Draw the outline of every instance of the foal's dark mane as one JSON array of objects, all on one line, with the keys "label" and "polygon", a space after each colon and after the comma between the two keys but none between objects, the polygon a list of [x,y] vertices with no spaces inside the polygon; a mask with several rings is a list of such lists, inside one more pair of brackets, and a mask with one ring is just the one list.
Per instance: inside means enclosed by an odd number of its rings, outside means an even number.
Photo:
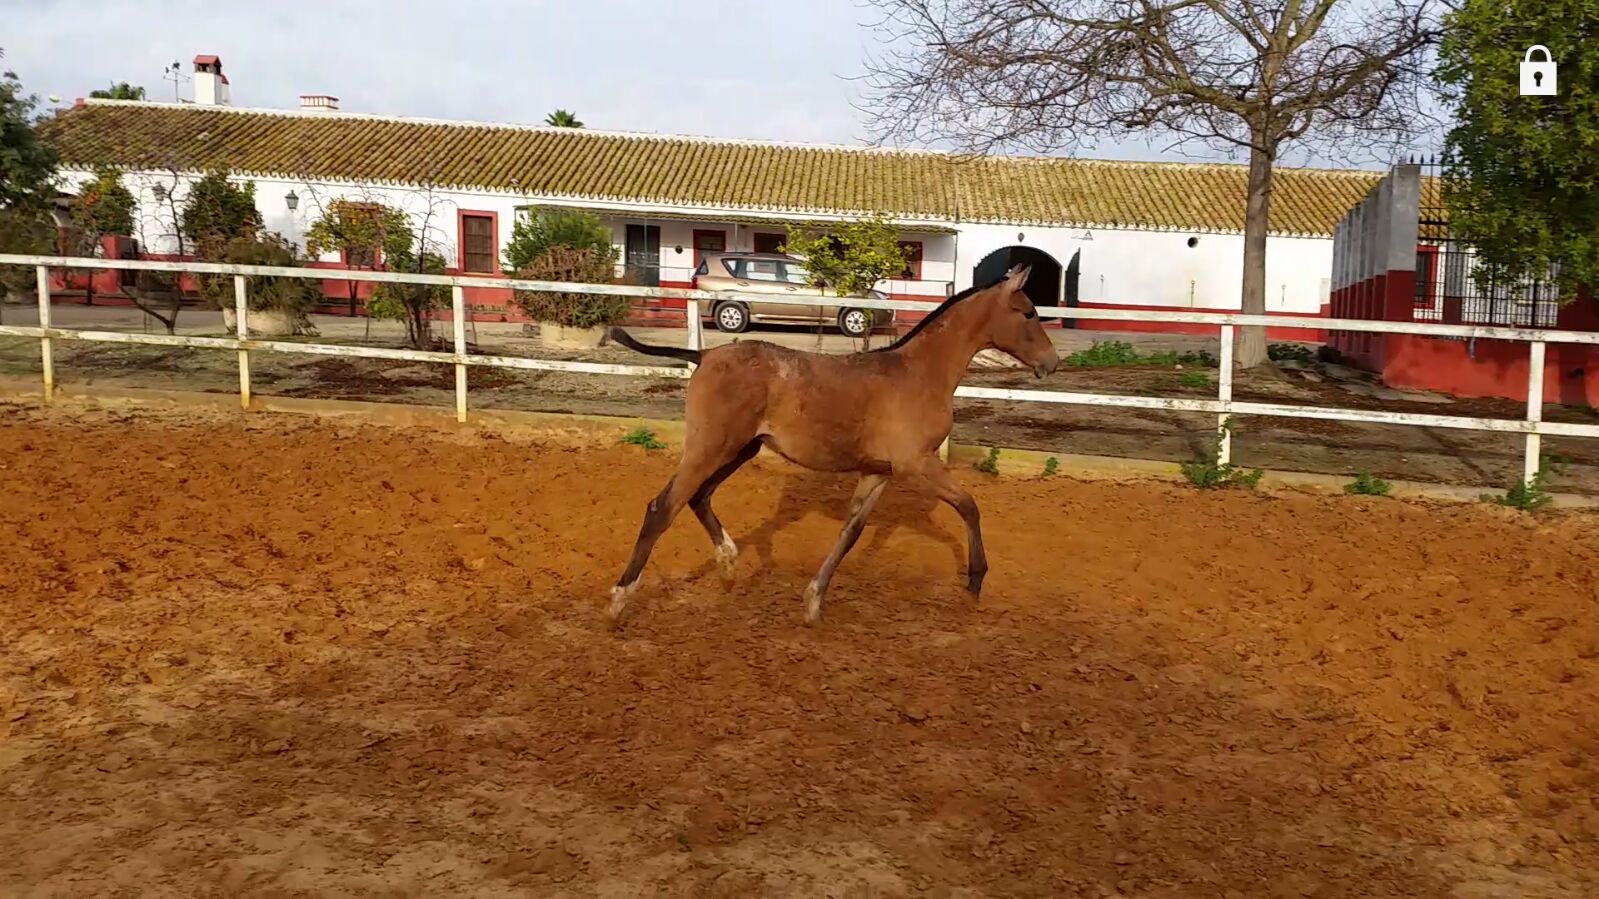
[{"label": "foal's dark mane", "polygon": [[1003,276],[987,284],[975,285],[948,298],[921,320],[916,323],[910,331],[890,344],[870,351],[871,352],[886,352],[902,347],[957,303],[975,294],[996,286],[1006,280]]}]

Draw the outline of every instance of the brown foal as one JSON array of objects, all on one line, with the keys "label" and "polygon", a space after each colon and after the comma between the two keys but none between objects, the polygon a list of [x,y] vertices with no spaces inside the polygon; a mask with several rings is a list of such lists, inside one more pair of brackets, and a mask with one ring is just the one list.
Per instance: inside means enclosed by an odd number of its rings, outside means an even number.
[{"label": "brown foal", "polygon": [[990,347],[1004,351],[1032,368],[1040,379],[1057,368],[1059,356],[1022,289],[1030,270],[1019,266],[999,282],[954,295],[893,344],[876,351],[843,355],[807,353],[760,341],[739,342],[703,351],[645,345],[613,327],[612,338],[641,353],[685,359],[698,364],[687,388],[685,448],[676,473],[648,507],[630,562],[612,592],[608,615],[614,625],[620,621],[655,543],[685,504],[691,507],[713,540],[723,578],[731,578],[738,550],[711,508],[711,497],[719,485],[766,446],[793,462],[813,470],[861,473],[841,536],[805,591],[807,623],[818,621],[832,574],[859,537],[866,519],[891,476],[919,475],[964,519],[968,538],[968,591],[979,595],[987,567],[976,504],[946,470],[937,452],[953,425],[953,394],[976,352]]}]

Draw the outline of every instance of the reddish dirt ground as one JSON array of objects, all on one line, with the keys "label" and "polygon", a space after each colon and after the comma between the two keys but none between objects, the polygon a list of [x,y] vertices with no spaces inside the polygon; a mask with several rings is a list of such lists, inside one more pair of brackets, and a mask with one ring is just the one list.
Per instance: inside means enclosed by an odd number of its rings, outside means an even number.
[{"label": "reddish dirt ground", "polygon": [[1571,897],[1599,895],[1599,534],[1591,517],[1295,494],[1199,493],[1173,485],[965,478],[984,510],[992,570],[980,605],[957,588],[963,550],[958,518],[905,487],[892,488],[836,580],[827,620],[804,628],[799,592],[835,536],[849,484],[776,464],[750,466],[718,494],[719,513],[744,548],[737,585],[723,589],[698,524],[684,515],[661,543],[629,627],[613,636],[599,614],[648,499],[669,474],[674,454],[254,417],[166,417],[0,405],[0,894],[64,896],[165,895],[1400,897]]}]

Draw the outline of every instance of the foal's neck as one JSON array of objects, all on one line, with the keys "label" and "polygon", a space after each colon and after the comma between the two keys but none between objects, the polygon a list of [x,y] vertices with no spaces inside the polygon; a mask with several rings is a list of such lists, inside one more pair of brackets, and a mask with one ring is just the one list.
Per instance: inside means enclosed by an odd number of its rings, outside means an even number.
[{"label": "foal's neck", "polygon": [[914,371],[929,383],[938,385],[952,395],[976,353],[988,345],[985,333],[986,312],[981,301],[974,297],[972,301],[959,303],[946,311],[921,334],[911,340],[900,350]]}]

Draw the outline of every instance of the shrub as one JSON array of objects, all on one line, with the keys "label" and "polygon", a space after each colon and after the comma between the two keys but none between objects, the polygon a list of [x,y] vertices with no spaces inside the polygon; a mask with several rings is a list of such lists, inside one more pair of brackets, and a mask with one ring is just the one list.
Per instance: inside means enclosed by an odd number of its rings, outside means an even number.
[{"label": "shrub", "polygon": [[621,437],[620,443],[639,446],[647,450],[665,449],[666,444],[658,439],[650,429],[640,427]]},{"label": "shrub", "polygon": [[985,457],[974,464],[974,468],[978,471],[988,474],[995,475],[999,474],[997,464],[1000,453],[998,447],[992,447]]},{"label": "shrub", "polygon": [[[286,277],[252,276],[247,278],[246,289],[247,308],[253,310],[273,310],[303,315],[320,300],[319,281]],[[300,267],[303,263],[295,245],[276,233],[267,232],[258,235],[234,237],[223,244],[218,252],[218,261],[231,264],[285,267]],[[216,308],[234,308],[235,300],[232,275],[214,275],[199,277],[202,297]]]},{"label": "shrub", "polygon": [[1547,488],[1547,476],[1542,468],[1529,480],[1518,482],[1510,487],[1503,496],[1484,495],[1480,497],[1483,501],[1506,507],[1528,512],[1535,512],[1552,503],[1554,498]]},{"label": "shrub", "polygon": [[1285,361],[1310,362],[1314,357],[1314,351],[1308,346],[1302,344],[1286,343],[1276,343],[1268,345],[1268,358],[1273,361]]},{"label": "shrub", "polygon": [[[633,300],[624,296],[600,295],[562,292],[517,290],[514,295],[515,301],[533,320],[577,329],[617,323],[627,318]],[[515,277],[531,280],[600,284],[615,283],[613,254],[609,249],[602,253],[591,247],[581,248],[554,245],[517,272]]]},{"label": "shrub", "polygon": [[577,210],[554,208],[540,208],[516,219],[505,250],[504,267],[507,272],[522,272],[555,247],[591,250],[614,266],[616,259],[616,250],[612,242],[612,232],[597,216]]},{"label": "shrub", "polygon": [[1375,477],[1367,471],[1361,470],[1357,475],[1356,480],[1344,486],[1344,493],[1352,495],[1387,496],[1391,488],[1389,482]]},{"label": "shrub", "polygon": [[1220,426],[1216,439],[1200,457],[1192,461],[1179,464],[1181,472],[1192,485],[1200,489],[1213,489],[1236,486],[1252,489],[1256,487],[1263,476],[1262,469],[1247,470],[1231,464],[1219,462],[1221,438],[1231,431],[1232,421],[1230,417]]}]

